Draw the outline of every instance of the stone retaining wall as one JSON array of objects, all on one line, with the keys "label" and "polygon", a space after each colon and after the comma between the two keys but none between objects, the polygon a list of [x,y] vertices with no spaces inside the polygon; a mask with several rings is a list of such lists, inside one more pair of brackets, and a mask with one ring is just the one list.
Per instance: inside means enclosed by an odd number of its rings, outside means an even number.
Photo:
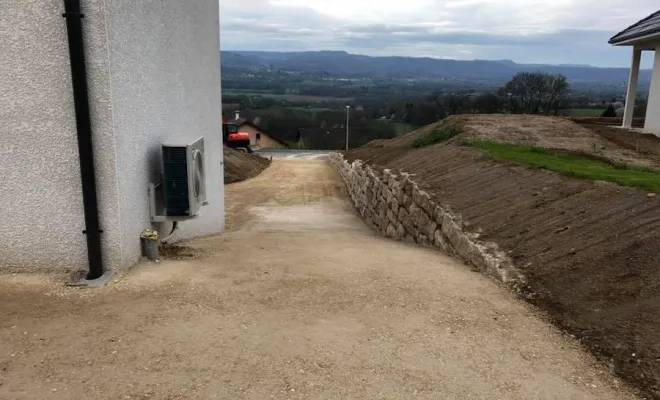
[{"label": "stone retaining wall", "polygon": [[485,243],[478,240],[478,235],[463,231],[460,216],[454,215],[446,208],[432,200],[430,195],[419,188],[410,174],[402,173],[397,175],[386,169],[381,172],[375,170],[358,160],[349,164],[340,153],[332,153],[329,157],[330,162],[339,172],[358,211],[367,224],[385,236],[397,240],[410,242],[429,247],[436,247],[449,255],[457,257],[503,283],[519,289],[524,283],[524,278],[514,267],[508,256],[493,243]]}]

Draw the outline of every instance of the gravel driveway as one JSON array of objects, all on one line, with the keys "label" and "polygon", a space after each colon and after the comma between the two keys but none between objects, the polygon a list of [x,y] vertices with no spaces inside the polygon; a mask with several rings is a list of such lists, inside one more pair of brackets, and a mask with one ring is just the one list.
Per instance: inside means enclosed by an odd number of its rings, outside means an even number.
[{"label": "gravel driveway", "polygon": [[228,233],[191,242],[199,258],[139,265],[102,290],[65,289],[60,275],[24,275],[0,276],[0,399],[526,399],[628,399],[635,398],[571,340],[561,335],[534,310],[504,289],[460,263],[433,250],[391,241],[375,235],[357,218],[334,171],[323,161],[277,160],[259,177],[227,187]]}]

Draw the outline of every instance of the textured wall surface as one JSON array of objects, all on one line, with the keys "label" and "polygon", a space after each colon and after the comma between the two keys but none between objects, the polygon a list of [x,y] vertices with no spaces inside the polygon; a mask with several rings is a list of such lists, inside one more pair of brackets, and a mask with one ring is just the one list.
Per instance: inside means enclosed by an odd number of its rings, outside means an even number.
[{"label": "textured wall surface", "polygon": [[524,284],[524,277],[516,270],[508,256],[493,243],[485,243],[478,240],[478,236],[464,231],[460,217],[452,214],[444,207],[432,201],[430,196],[418,187],[408,174],[395,175],[388,169],[378,172],[358,161],[349,164],[340,153],[332,153],[329,158],[331,163],[338,170],[357,209],[367,224],[385,236],[397,240],[403,240],[425,246],[436,247],[450,255],[455,256],[501,282],[516,288]]},{"label": "textured wall surface", "polygon": [[[219,16],[217,0],[143,0],[138,2],[130,0],[106,0],[114,132],[117,143],[116,147],[120,201],[123,265],[132,265],[140,256],[139,236],[142,230],[151,227],[146,187],[148,183],[159,181],[161,170],[161,145],[165,142],[188,142],[203,136],[205,140],[208,206],[203,209],[203,218],[181,223],[174,240],[219,232],[224,229],[224,201],[219,39]],[[170,228],[171,224],[160,224],[156,228],[165,235]]]},{"label": "textured wall surface", "polygon": [[[224,223],[218,21],[218,2],[214,0],[175,1],[83,0],[84,23],[95,154],[106,267],[116,268],[130,266],[139,258],[139,232],[152,226],[149,220],[147,182],[160,179],[160,144],[164,141],[184,141],[201,136],[205,136],[209,207],[205,207],[203,219],[182,223],[177,239],[222,231]],[[2,179],[0,197],[0,269],[87,268],[81,186],[66,30],[62,0],[9,0],[2,3],[0,18],[0,172]],[[154,226],[164,231],[171,226]]]},{"label": "textured wall surface", "polygon": [[[0,14],[0,174],[0,268],[22,269],[85,268],[87,263],[80,175],[76,131],[65,20],[62,18],[63,2],[59,0],[10,0],[2,3]],[[100,204],[105,260],[108,265],[118,265],[121,256],[120,249],[117,193],[115,175],[115,145],[110,122],[109,81],[104,5],[101,0],[88,0],[85,5],[87,15],[85,32],[89,74],[95,77],[90,83],[90,97],[95,100],[91,105],[99,195],[103,200]]]}]

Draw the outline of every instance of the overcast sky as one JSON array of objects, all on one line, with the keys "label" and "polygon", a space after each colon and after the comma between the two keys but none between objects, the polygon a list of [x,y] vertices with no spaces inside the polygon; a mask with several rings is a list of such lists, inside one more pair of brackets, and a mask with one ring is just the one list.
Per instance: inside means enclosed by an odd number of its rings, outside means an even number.
[{"label": "overcast sky", "polygon": [[[630,66],[630,48],[613,48],[606,43],[614,34],[660,8],[658,0],[220,0],[221,48],[225,50],[270,50],[277,51],[344,50],[352,53],[371,55],[390,55],[462,59],[509,59],[525,63],[566,63],[605,66]],[[644,64],[648,65],[650,55],[646,55]]]}]

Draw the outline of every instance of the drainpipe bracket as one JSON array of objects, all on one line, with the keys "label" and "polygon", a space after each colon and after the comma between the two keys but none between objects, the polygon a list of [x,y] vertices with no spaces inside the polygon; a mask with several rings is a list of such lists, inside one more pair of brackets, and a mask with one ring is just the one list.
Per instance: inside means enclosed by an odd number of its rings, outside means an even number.
[{"label": "drainpipe bracket", "polygon": [[64,18],[75,17],[84,18],[85,15],[82,13],[63,13],[62,16]]}]

